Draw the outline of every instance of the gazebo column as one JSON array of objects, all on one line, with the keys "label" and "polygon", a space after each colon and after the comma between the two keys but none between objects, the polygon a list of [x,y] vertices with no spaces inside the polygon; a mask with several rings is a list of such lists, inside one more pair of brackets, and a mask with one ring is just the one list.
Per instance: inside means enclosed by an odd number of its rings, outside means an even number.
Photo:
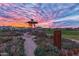
[{"label": "gazebo column", "polygon": [[30,22],[29,25],[31,29],[33,26]]}]

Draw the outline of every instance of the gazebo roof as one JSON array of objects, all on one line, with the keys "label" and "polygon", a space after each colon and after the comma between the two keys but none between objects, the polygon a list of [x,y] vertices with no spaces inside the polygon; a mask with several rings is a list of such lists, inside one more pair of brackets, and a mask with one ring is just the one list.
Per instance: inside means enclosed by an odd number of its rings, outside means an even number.
[{"label": "gazebo roof", "polygon": [[32,19],[30,19],[32,20],[27,22],[28,23],[30,23],[35,24],[39,22],[37,22]]},{"label": "gazebo roof", "polygon": [[35,24],[39,22],[33,22],[29,21],[26,23],[34,23]]}]

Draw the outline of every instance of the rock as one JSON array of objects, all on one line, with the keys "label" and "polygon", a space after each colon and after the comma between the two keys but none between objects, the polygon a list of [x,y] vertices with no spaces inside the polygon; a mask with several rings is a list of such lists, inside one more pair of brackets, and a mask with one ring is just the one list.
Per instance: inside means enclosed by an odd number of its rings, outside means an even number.
[{"label": "rock", "polygon": [[0,54],[2,56],[9,56],[9,54],[5,52],[1,53]]}]

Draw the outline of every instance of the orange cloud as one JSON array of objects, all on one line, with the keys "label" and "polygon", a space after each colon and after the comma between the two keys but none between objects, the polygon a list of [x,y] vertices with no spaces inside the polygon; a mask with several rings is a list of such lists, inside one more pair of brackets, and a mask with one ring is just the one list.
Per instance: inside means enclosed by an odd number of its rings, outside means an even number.
[{"label": "orange cloud", "polygon": [[5,22],[1,23],[0,21],[0,26],[9,26],[20,27],[29,27],[29,24],[28,23],[24,23],[16,22]]},{"label": "orange cloud", "polygon": [[4,18],[0,17],[0,26],[8,26],[21,27],[29,27],[29,24],[25,22],[27,22],[27,19],[21,18],[13,18],[15,19],[11,18]]}]

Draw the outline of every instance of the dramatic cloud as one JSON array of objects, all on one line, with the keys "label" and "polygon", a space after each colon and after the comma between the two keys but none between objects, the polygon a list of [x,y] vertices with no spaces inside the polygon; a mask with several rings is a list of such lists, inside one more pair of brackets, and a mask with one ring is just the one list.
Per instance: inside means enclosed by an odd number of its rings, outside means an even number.
[{"label": "dramatic cloud", "polygon": [[5,4],[1,3],[0,6],[0,25],[3,26],[16,26],[27,27],[27,26],[26,22],[31,19],[33,19],[39,22],[37,26],[48,27],[52,27],[50,28],[57,27],[78,27],[79,25],[79,4],[75,3],[77,4],[72,3],[71,5],[71,3],[69,4],[61,3],[63,4],[57,3],[46,3],[48,4],[44,3],[41,4],[41,3],[36,4],[32,3],[8,3],[10,4],[6,3],[8,4],[4,3]]}]

